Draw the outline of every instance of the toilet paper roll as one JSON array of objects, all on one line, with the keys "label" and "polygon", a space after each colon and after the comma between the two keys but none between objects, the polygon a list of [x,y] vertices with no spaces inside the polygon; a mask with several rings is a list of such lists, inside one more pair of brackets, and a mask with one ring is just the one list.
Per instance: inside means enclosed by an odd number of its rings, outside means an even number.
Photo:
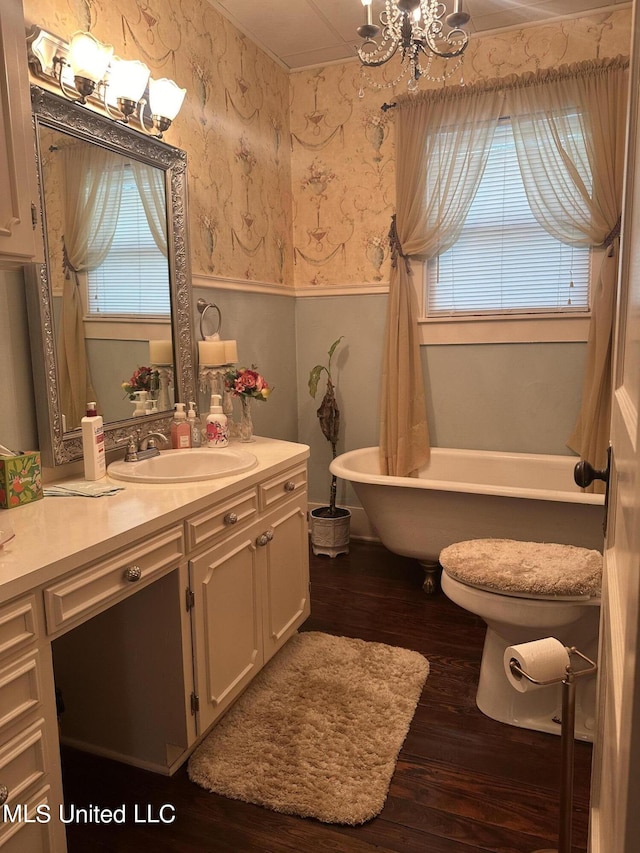
[{"label": "toilet paper roll", "polygon": [[512,687],[520,692],[525,692],[537,689],[543,685],[534,684],[524,677],[512,671],[510,667],[511,660],[515,660],[520,668],[537,681],[563,680],[570,660],[566,647],[558,640],[552,637],[548,637],[536,641],[510,646],[505,649],[504,656],[504,666],[506,675]]}]

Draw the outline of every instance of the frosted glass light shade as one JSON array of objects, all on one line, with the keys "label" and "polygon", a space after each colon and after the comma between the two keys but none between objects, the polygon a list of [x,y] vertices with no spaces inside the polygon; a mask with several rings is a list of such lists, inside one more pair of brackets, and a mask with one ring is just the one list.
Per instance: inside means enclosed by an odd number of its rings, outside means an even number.
[{"label": "frosted glass light shade", "polygon": [[179,88],[175,82],[167,78],[162,78],[158,80],[149,79],[149,105],[152,115],[156,116],[160,116],[170,121],[174,120],[182,105],[187,90]]},{"label": "frosted glass light shade", "polygon": [[112,45],[106,45],[100,42],[92,35],[86,32],[77,32],[72,36],[69,47],[68,61],[72,69],[74,77],[80,77],[90,80],[97,85],[104,77],[114,50]]},{"label": "frosted glass light shade", "polygon": [[137,60],[123,60],[117,57],[113,57],[109,72],[108,85],[111,99],[122,98],[136,103],[141,99],[146,87],[150,72],[148,67],[143,63]]}]

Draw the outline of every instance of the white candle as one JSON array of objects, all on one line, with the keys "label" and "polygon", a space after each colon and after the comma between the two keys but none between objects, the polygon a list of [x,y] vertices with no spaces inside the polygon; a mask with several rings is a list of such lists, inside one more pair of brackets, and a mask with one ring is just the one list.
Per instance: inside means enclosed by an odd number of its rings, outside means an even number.
[{"label": "white candle", "polygon": [[172,340],[149,340],[149,346],[150,362],[152,365],[165,364],[173,364],[173,355]]},{"label": "white candle", "polygon": [[225,351],[225,363],[231,364],[238,362],[237,340],[228,340],[224,341]]},{"label": "white candle", "polygon": [[225,345],[224,341],[198,341],[199,357],[199,361],[200,365],[213,366],[218,366],[225,363]]}]

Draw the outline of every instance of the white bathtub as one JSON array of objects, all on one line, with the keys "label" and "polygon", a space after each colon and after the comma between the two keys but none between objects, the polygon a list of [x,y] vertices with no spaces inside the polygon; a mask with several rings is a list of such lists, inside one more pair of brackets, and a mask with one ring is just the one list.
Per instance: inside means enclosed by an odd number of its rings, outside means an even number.
[{"label": "white bathtub", "polygon": [[333,474],[351,483],[369,519],[383,544],[393,552],[429,563],[437,562],[441,549],[454,542],[477,538],[510,538],[526,541],[543,541],[577,545],[603,551],[603,496],[583,492],[572,479],[577,457],[433,448],[430,463],[421,470],[418,478],[381,475],[377,446],[348,451],[331,462],[330,469]]}]

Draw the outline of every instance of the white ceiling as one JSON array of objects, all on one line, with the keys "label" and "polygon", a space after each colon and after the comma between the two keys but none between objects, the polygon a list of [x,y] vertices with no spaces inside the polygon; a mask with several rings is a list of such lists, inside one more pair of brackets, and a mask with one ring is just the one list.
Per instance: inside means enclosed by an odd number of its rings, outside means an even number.
[{"label": "white ceiling", "polygon": [[[214,6],[252,40],[287,68],[296,69],[352,58],[355,54],[355,47],[360,41],[355,30],[364,22],[364,11],[360,0],[208,0]],[[618,4],[627,4],[629,0],[611,0],[607,3],[602,0],[528,0],[527,4],[515,0],[463,0],[463,7],[472,15],[467,29],[470,33],[500,29],[605,8]],[[373,0],[374,22],[379,10],[385,7],[383,0]],[[447,4],[452,8],[453,0]]]}]

